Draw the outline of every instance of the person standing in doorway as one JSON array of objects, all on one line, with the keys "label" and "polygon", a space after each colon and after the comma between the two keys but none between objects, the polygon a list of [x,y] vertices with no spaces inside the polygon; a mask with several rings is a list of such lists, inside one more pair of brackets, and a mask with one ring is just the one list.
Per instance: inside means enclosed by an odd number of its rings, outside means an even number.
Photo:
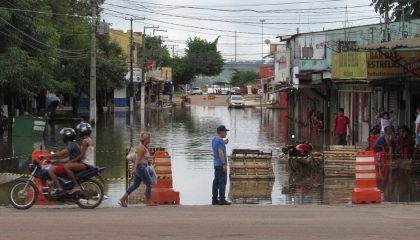
[{"label": "person standing in doorway", "polygon": [[226,138],[228,130],[224,125],[220,125],[217,129],[217,136],[214,137],[212,141],[212,150],[214,158],[214,178],[212,188],[212,205],[230,205],[231,203],[226,200],[225,193],[227,181],[227,170],[228,162],[226,150],[226,144],[228,143],[228,139],[224,140]]},{"label": "person standing in doorway", "polygon": [[334,128],[333,133],[336,139],[336,144],[339,145],[347,145],[347,127],[350,135],[351,132],[350,121],[348,117],[344,115],[344,110],[343,108],[339,108],[338,115],[335,117],[334,122]]},{"label": "person standing in doorway", "polygon": [[392,111],[386,112],[388,111],[383,111],[385,112],[381,112],[376,115],[377,122],[380,123],[381,130],[380,131],[380,136],[385,135],[385,128],[388,126],[392,126],[392,121],[390,115],[391,113],[392,115]]},{"label": "person standing in doorway", "polygon": [[415,130],[416,138],[416,146],[419,147],[420,147],[420,107],[417,107],[416,111],[417,115],[417,117],[415,122],[415,126],[416,132]]}]

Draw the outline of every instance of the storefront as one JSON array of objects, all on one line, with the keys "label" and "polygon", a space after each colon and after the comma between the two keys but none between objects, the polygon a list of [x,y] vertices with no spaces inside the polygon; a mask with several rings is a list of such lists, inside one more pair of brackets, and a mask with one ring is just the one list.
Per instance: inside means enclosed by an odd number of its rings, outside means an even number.
[{"label": "storefront", "polygon": [[332,96],[331,101],[332,109],[337,109],[342,106],[345,110],[345,114],[350,118],[353,131],[353,143],[365,143],[369,134],[369,129],[376,124],[375,116],[378,112],[387,111],[393,111],[392,117],[393,123],[397,130],[402,125],[411,125],[413,118],[413,105],[420,105],[416,100],[417,92],[419,88],[413,87],[419,84],[420,60],[420,52],[411,50],[405,48],[397,50],[382,50],[384,49],[355,52],[337,53],[333,55],[332,70],[332,76],[335,92]]}]

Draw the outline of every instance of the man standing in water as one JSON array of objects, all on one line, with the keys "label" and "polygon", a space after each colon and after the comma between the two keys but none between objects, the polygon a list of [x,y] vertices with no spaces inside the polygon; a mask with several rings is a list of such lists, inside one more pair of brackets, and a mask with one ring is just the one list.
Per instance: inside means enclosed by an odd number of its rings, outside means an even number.
[{"label": "man standing in water", "polygon": [[351,134],[351,132],[350,121],[348,117],[344,115],[344,109],[339,107],[338,116],[335,117],[334,122],[334,128],[333,133],[335,136],[337,145],[347,145],[347,128],[348,126],[349,134]]},{"label": "man standing in water", "polygon": [[226,144],[228,143],[228,139],[224,140],[226,138],[228,130],[224,125],[220,125],[217,129],[217,136],[214,137],[212,141],[212,148],[214,159],[214,177],[212,189],[212,205],[230,205],[230,202],[226,201],[225,194],[227,179],[227,169],[228,161],[226,151]]}]

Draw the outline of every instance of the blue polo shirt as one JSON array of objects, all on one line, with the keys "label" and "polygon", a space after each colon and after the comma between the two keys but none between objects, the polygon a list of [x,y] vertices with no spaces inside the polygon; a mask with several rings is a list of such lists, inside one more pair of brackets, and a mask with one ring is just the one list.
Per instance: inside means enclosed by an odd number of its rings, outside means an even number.
[{"label": "blue polo shirt", "polygon": [[212,141],[212,147],[214,155],[214,165],[215,167],[219,167],[223,166],[221,160],[220,161],[219,151],[217,150],[222,149],[223,151],[223,155],[224,153],[226,164],[227,162],[227,158],[226,147],[223,138],[219,137],[220,136],[215,136]]}]

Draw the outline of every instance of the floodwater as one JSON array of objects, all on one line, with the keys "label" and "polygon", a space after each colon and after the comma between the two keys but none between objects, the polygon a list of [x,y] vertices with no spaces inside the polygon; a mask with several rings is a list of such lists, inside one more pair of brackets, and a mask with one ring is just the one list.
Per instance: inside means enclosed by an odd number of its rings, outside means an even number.
[{"label": "floodwater", "polygon": [[[212,107],[190,106],[192,107],[146,111],[142,117],[140,113],[116,112],[111,115],[101,115],[94,131],[96,142],[96,165],[107,167],[105,175],[106,181],[106,192],[109,198],[102,204],[115,207],[125,188],[125,164],[124,151],[127,146],[136,145],[141,131],[147,131],[153,133],[151,146],[167,148],[172,157],[173,185],[176,190],[180,192],[181,205],[203,205],[211,203],[211,189],[213,174],[213,161],[210,151],[210,144],[217,125],[224,124],[231,130],[228,135],[229,140],[228,153],[237,148],[256,149],[273,153],[272,163],[275,176],[273,181],[229,181],[227,190],[230,200],[236,203],[277,204],[324,204],[349,203],[354,183],[354,179],[338,178],[323,178],[320,173],[291,174],[281,156],[281,147],[285,145],[293,133],[289,132],[287,111],[282,110],[238,109],[230,110],[226,107]],[[3,173],[27,173],[28,158],[20,156],[29,154],[43,142],[51,151],[57,151],[62,145],[58,134],[60,129],[74,123],[68,122],[49,126],[45,139],[13,139],[10,134],[4,136],[0,144],[0,179]],[[409,170],[396,168],[389,171],[387,180],[379,184],[385,201],[396,202],[409,202],[420,201],[420,176],[412,175]],[[10,183],[4,184],[0,181],[0,205],[7,205],[7,193]],[[312,141],[322,146],[322,137],[315,137]],[[11,159],[3,158],[16,157]]]}]

